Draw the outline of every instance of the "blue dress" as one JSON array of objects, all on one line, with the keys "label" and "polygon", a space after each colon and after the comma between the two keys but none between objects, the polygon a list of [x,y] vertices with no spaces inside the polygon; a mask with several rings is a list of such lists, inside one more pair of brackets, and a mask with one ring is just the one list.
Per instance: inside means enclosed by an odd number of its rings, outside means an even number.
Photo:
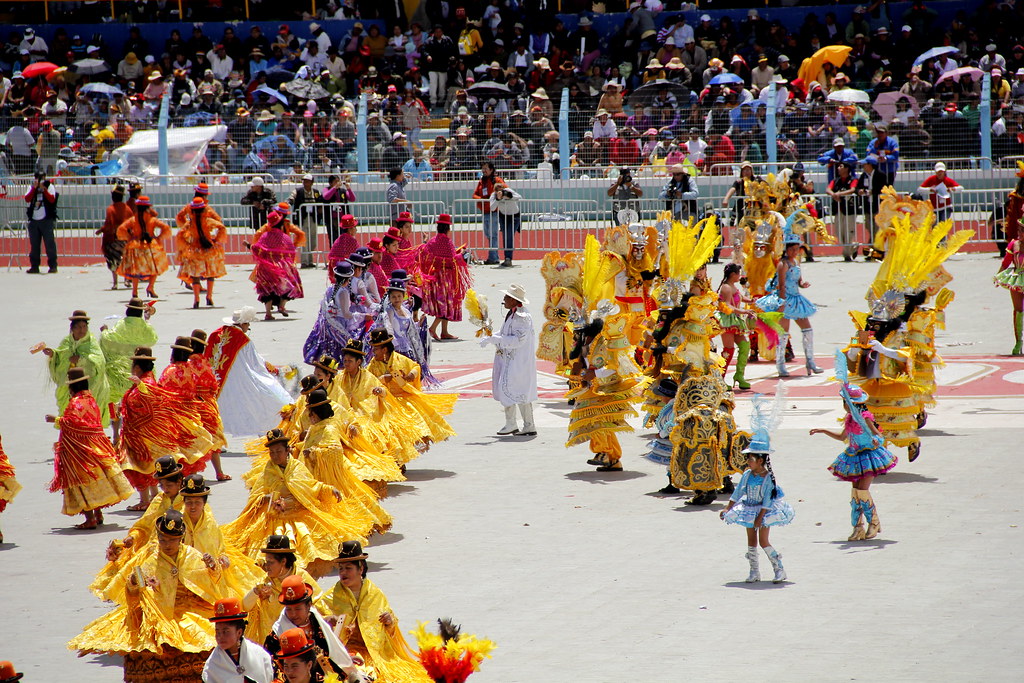
[{"label": "blue dress", "polygon": [[669,435],[675,423],[674,401],[670,400],[661,410],[656,419],[655,424],[658,429],[659,438],[653,440],[648,443],[649,450],[644,456],[655,463],[667,466],[670,464],[673,448]]},{"label": "blue dress", "polygon": [[[722,518],[729,524],[736,524],[749,528],[753,528],[755,519],[763,507],[768,509],[762,521],[763,526],[779,526],[789,524],[794,517],[794,510],[784,499],[782,488],[774,486],[771,478],[768,474],[761,476],[753,474],[748,468],[743,474],[730,499],[736,504]],[[773,490],[777,491],[777,495],[772,499]]]},{"label": "blue dress", "polygon": [[[812,317],[816,312],[816,306],[800,293],[801,270],[799,265],[793,265],[787,270],[786,279],[786,290],[784,318],[792,320]],[[777,274],[772,279],[768,287],[769,293],[755,301],[759,307],[766,312],[773,312],[778,310],[780,306],[780,299],[778,295]]]},{"label": "blue dress", "polygon": [[877,476],[885,473],[894,468],[898,458],[884,446],[884,439],[872,433],[867,425],[866,420],[873,420],[873,415],[868,411],[858,414],[854,411],[847,415],[845,426],[849,439],[849,444],[827,468],[833,475],[844,481],[855,481],[865,476]]},{"label": "blue dress", "polygon": [[341,360],[343,350],[350,339],[361,339],[366,329],[364,322],[366,315],[364,307],[352,301],[352,293],[348,288],[335,284],[328,286],[322,299],[317,319],[303,346],[303,357],[306,363],[311,363],[322,355],[326,354],[335,359]]}]

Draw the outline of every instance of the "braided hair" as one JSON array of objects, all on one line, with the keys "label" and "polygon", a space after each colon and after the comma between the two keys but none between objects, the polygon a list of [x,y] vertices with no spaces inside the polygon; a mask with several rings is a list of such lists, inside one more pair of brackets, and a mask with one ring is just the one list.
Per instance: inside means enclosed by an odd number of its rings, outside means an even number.
[{"label": "braided hair", "polygon": [[142,205],[143,206],[136,205],[137,214],[137,218],[140,228],[140,240],[148,245],[153,240],[153,236],[149,232],[145,217],[149,207]]},{"label": "braided hair", "polygon": [[763,456],[764,460],[764,464],[767,470],[773,486],[771,497],[774,501],[778,494],[778,488],[776,478],[771,463],[769,453],[764,453]]},{"label": "braided hair", "polygon": [[193,209],[193,221],[197,231],[200,244],[203,249],[207,250],[213,247],[213,243],[206,233],[205,226],[205,221],[202,220],[202,217],[205,212],[205,208],[201,208],[197,209]]}]

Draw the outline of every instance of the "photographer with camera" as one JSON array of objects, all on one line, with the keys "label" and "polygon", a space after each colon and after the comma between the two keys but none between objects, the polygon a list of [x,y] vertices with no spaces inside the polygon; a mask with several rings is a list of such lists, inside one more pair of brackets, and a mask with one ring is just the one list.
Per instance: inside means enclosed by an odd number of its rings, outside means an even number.
[{"label": "photographer with camera", "polygon": [[241,205],[250,207],[250,227],[254,232],[259,230],[267,221],[268,210],[278,203],[273,189],[266,187],[264,179],[259,176],[254,176],[250,182],[249,189],[240,201]]},{"label": "photographer with camera", "polygon": [[640,213],[640,206],[637,200],[643,196],[643,190],[634,182],[630,168],[622,168],[614,183],[607,191],[608,196],[612,198],[612,212],[611,219],[613,225],[619,225],[618,212],[625,209],[631,209]]},{"label": "photographer with camera", "polygon": [[57,273],[57,252],[54,232],[57,216],[56,210],[59,193],[52,186],[45,173],[36,172],[33,182],[25,196],[27,204],[27,221],[30,244],[30,267],[26,273],[39,274],[41,255],[40,250],[41,242],[45,241],[48,265],[48,273]]},{"label": "photographer with camera", "polygon": [[490,202],[492,213],[497,215],[499,228],[503,243],[504,259],[498,266],[502,268],[511,267],[513,254],[515,233],[521,232],[521,211],[518,203],[523,197],[509,187],[500,179],[495,182],[494,192],[491,196]]},{"label": "photographer with camera", "polygon": [[697,212],[697,201],[699,194],[697,183],[686,171],[685,167],[681,164],[675,164],[670,169],[671,175],[659,195],[660,199],[666,200],[666,209],[671,212],[673,220],[686,221]]}]

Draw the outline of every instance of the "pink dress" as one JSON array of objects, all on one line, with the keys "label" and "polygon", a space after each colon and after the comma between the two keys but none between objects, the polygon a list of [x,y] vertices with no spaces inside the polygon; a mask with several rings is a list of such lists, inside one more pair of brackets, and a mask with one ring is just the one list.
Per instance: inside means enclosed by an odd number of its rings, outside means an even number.
[{"label": "pink dress", "polygon": [[462,302],[472,282],[468,266],[462,254],[458,253],[449,235],[438,233],[421,247],[418,254],[417,264],[423,280],[422,286],[423,310],[426,314],[457,322],[462,320]]}]

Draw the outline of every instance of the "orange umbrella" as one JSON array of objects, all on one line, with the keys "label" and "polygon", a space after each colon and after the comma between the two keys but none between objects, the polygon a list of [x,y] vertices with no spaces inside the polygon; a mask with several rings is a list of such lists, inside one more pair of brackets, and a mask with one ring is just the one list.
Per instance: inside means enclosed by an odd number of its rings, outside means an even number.
[{"label": "orange umbrella", "polygon": [[831,63],[838,68],[845,62],[852,48],[848,46],[834,45],[825,47],[819,50],[810,57],[803,60],[798,72],[798,77],[802,79],[804,83],[808,84],[812,81],[819,81],[823,65],[827,62]]},{"label": "orange umbrella", "polygon": [[51,83],[55,82],[60,78],[64,76],[68,73],[67,67],[62,66],[49,73],[46,78]]}]

